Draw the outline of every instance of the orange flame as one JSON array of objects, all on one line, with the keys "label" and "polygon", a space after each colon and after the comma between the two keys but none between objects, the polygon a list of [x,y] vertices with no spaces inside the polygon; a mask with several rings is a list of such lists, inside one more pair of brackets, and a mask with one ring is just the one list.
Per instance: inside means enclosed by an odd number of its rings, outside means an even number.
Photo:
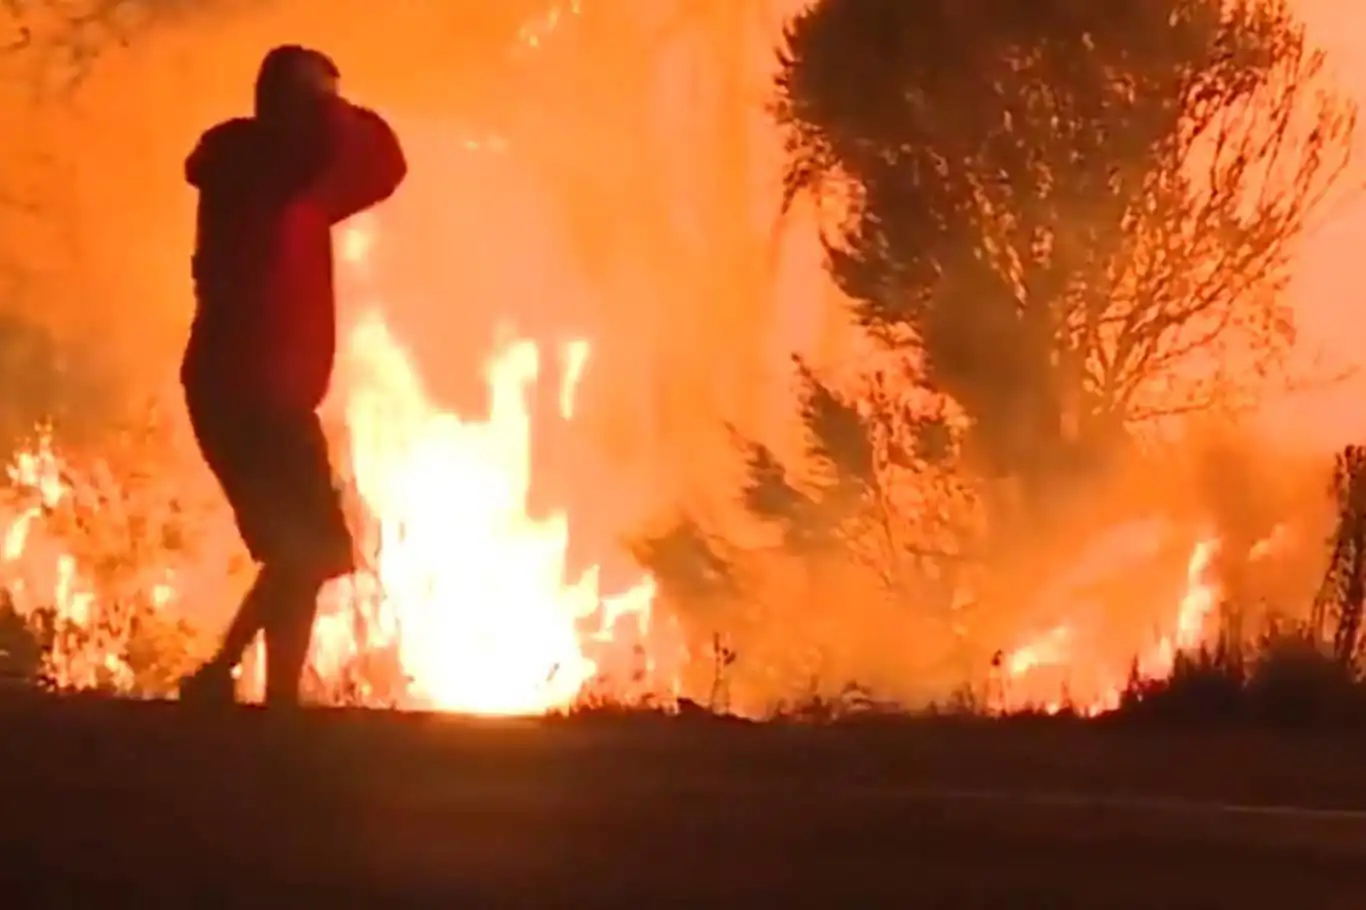
[{"label": "orange flame", "polygon": [[[484,368],[491,404],[486,420],[472,420],[433,404],[411,359],[373,309],[351,331],[343,364],[350,462],[359,499],[378,527],[378,548],[372,579],[350,579],[332,597],[356,605],[367,587],[378,601],[376,640],[397,652],[414,703],[442,710],[484,714],[530,714],[571,706],[602,671],[590,645],[611,645],[615,634],[634,625],[639,644],[651,634],[652,579],[645,578],[616,596],[602,593],[596,567],[571,580],[566,567],[570,525],[564,512],[537,518],[527,512],[532,477],[530,392],[541,371],[541,352],[534,342],[516,339],[497,350]],[[565,420],[574,417],[574,390],[589,358],[589,343],[578,339],[564,346],[559,408]],[[334,624],[314,641],[319,663],[339,664],[338,648],[351,652],[359,646]],[[365,224],[354,227],[343,244],[348,260],[362,277],[374,239]]]},{"label": "orange flame", "polygon": [[[1064,622],[1002,656],[998,662],[997,687],[991,698],[993,709],[1001,713],[1022,710],[1040,710],[1050,714],[1069,709],[1090,717],[1118,707],[1129,672],[1123,667],[1087,667],[1076,630],[1070,622]],[[1197,541],[1187,560],[1184,587],[1167,630],[1137,656],[1135,667],[1141,680],[1162,680],[1172,675],[1178,655],[1194,652],[1209,644],[1212,618],[1223,591],[1213,572],[1213,563],[1222,545],[1218,538],[1206,537]],[[1038,702],[1029,700],[1038,687],[1028,685],[1031,675],[1040,670],[1071,671],[1100,669],[1101,682],[1082,692],[1068,691]],[[1266,557],[1285,541],[1285,527],[1277,527],[1268,537],[1253,544],[1246,557],[1254,561]]]}]

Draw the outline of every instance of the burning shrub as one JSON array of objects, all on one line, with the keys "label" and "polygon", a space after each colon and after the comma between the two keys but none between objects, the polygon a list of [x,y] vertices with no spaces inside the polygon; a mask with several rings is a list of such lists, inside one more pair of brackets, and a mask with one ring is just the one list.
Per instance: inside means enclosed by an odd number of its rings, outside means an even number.
[{"label": "burning shrub", "polygon": [[[775,704],[844,705],[850,680],[907,703],[924,702],[945,682],[961,641],[954,633],[954,573],[961,567],[976,510],[971,491],[956,470],[957,425],[948,402],[926,391],[913,361],[891,354],[848,374],[821,373],[797,359],[795,400],[801,444],[787,452],[736,432],[734,437],[742,471],[738,510],[714,518],[706,527],[690,518],[643,542],[636,550],[688,630],[694,655],[725,653],[726,701],[745,713],[765,713]],[[699,675],[689,692],[716,691],[714,659],[692,662]]]},{"label": "burning shrub", "polygon": [[0,575],[5,601],[5,644],[9,675],[56,690],[92,690],[146,697],[170,695],[178,678],[195,662],[197,638],[191,626],[168,611],[177,593],[174,583],[176,565],[184,560],[189,521],[170,470],[148,471],[148,464],[168,465],[165,437],[151,424],[137,432],[119,432],[101,457],[59,456],[47,431],[13,459],[3,496],[7,526]]}]

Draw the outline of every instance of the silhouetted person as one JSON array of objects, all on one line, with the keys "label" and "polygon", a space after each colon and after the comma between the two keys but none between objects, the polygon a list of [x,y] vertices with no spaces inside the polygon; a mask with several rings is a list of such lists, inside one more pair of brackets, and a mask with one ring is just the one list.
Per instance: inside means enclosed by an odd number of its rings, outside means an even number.
[{"label": "silhouetted person", "polygon": [[273,49],[262,62],[256,85],[254,117],[232,119],[207,130],[186,162],[186,178],[199,192],[196,245],[193,259],[196,311],[181,374],[193,430],[203,455],[229,500],[241,535],[260,571],[214,658],[181,683],[184,700],[229,702],[235,697],[232,671],[259,631],[265,633],[267,704],[296,704],[320,590],[327,581],[354,569],[354,545],[343,512],[317,410],[329,385],[335,355],[336,327],[331,227],[391,196],[406,175],[405,159],[393,131],[376,113],[348,103],[339,95],[339,68],[324,54],[294,45]]}]

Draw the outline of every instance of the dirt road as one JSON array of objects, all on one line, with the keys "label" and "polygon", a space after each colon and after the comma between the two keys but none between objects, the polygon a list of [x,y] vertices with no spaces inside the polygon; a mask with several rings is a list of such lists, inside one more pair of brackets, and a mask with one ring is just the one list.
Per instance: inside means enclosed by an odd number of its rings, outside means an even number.
[{"label": "dirt road", "polygon": [[1366,737],[1294,738],[1212,733],[1155,733],[1060,726],[907,724],[860,729],[767,728],[721,722],[650,719],[489,723],[337,712],[278,718],[246,711],[215,718],[195,717],[168,705],[0,699],[5,826],[0,851],[1,906],[93,906],[95,896],[129,906],[385,906],[482,907],[1012,907],[1366,908]]}]

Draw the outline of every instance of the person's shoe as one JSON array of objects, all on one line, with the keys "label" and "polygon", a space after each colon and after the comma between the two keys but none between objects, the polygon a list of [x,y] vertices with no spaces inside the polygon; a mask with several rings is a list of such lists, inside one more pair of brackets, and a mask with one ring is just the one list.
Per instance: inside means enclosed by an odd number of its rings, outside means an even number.
[{"label": "person's shoe", "polygon": [[187,704],[201,706],[229,706],[235,703],[235,682],[230,669],[216,663],[210,662],[205,664],[193,673],[183,678],[179,685],[179,700]]}]

